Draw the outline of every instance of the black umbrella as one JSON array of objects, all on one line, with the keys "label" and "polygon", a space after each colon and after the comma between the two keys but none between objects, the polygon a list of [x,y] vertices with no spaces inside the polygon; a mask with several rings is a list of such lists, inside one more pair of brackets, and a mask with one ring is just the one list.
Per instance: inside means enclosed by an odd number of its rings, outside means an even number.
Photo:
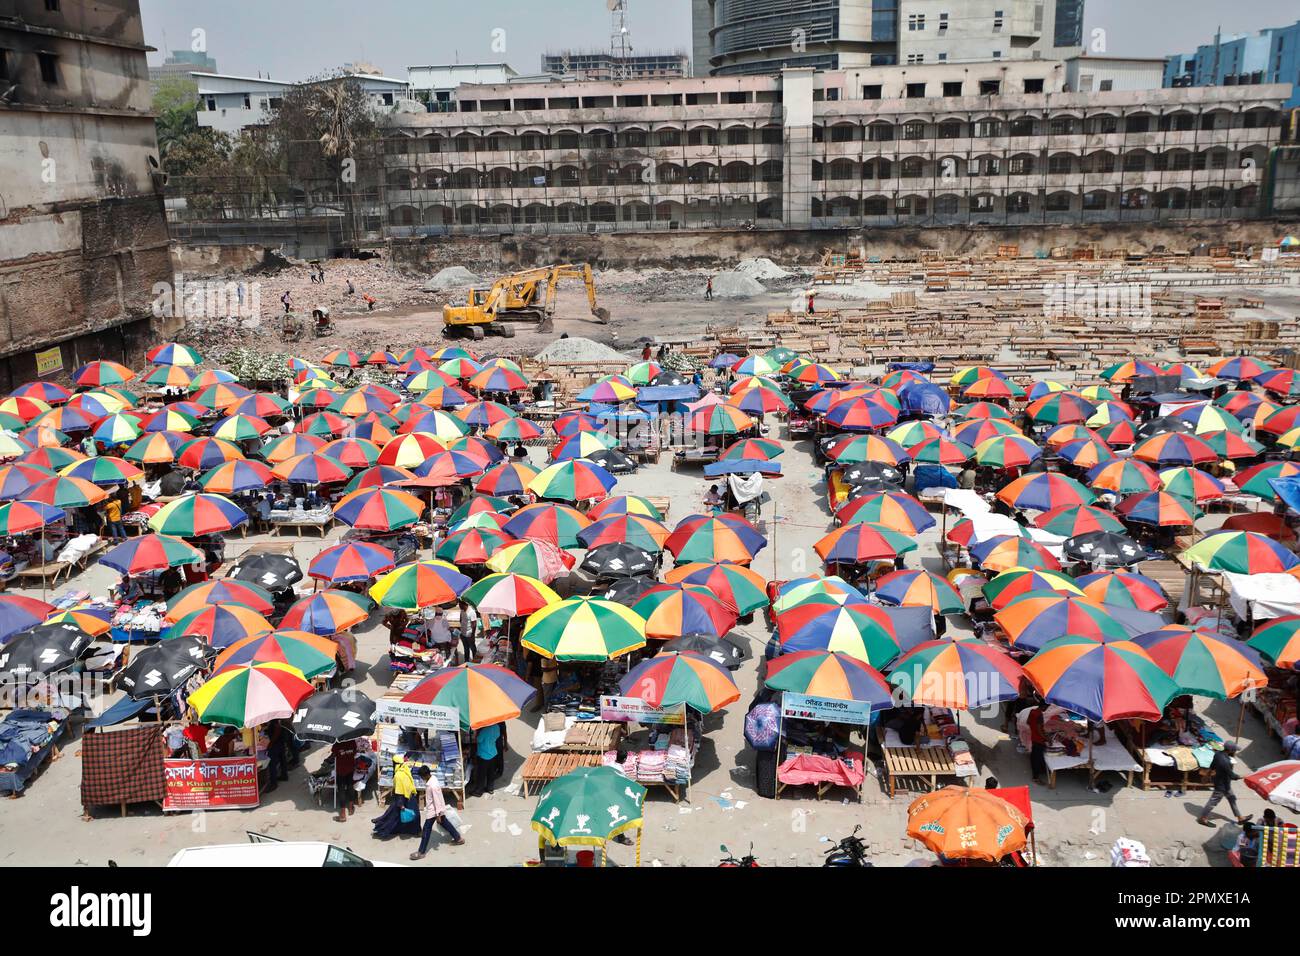
[{"label": "black umbrella", "polygon": [[654,558],[643,550],[622,542],[613,542],[601,545],[587,552],[580,564],[580,569],[600,578],[617,578],[653,574],[655,567]]},{"label": "black umbrella", "polygon": [[1147,556],[1143,548],[1126,535],[1111,532],[1095,531],[1078,535],[1066,540],[1062,548],[1063,555],[1071,560],[1087,562],[1097,567],[1126,567],[1144,560]]},{"label": "black umbrella", "polygon": [[843,481],[851,486],[854,494],[896,489],[901,487],[904,481],[904,475],[896,467],[881,462],[869,461],[852,465],[842,472]]},{"label": "black umbrella", "polygon": [[303,572],[297,560],[290,556],[270,553],[253,553],[241,557],[234,565],[228,576],[239,580],[252,582],[272,591],[279,591],[289,587],[303,579]]},{"label": "black umbrella", "polygon": [[664,651],[690,651],[698,653],[731,670],[739,668],[743,662],[752,658],[752,652],[746,639],[728,634],[720,637],[699,633],[688,633],[672,639],[663,646]]},{"label": "black umbrella", "polygon": [[1149,438],[1159,434],[1176,432],[1186,434],[1194,433],[1196,428],[1195,424],[1189,421],[1171,416],[1160,416],[1140,426],[1136,433],[1139,440]]},{"label": "black umbrella", "polygon": [[159,697],[168,697],[181,687],[196,673],[207,665],[216,652],[202,637],[187,635],[166,640],[140,650],[118,676],[117,681],[130,698],[137,700]]},{"label": "black umbrella", "polygon": [[659,582],[652,577],[639,576],[619,579],[601,594],[602,598],[630,607],[650,589],[656,586]]},{"label": "black umbrella", "polygon": [[375,728],[375,704],[366,694],[351,688],[320,691],[305,700],[296,711],[291,721],[291,728],[297,737],[331,743],[373,735]]},{"label": "black umbrella", "polygon": [[686,384],[686,380],[684,376],[677,371],[669,370],[662,371],[652,379],[650,384],[655,387],[674,386],[680,386]]},{"label": "black umbrella", "polygon": [[599,464],[612,474],[627,474],[636,470],[636,464],[618,449],[601,449],[584,456],[589,460]]},{"label": "black umbrella", "polygon": [[67,622],[47,623],[37,625],[13,637],[0,648],[0,681],[26,681],[67,669],[73,665],[93,643],[93,638],[78,626]]}]

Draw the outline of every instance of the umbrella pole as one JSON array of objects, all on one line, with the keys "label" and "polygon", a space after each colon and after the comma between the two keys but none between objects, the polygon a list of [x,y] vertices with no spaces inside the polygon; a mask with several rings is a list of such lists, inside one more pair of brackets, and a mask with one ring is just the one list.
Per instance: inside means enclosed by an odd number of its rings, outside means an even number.
[{"label": "umbrella pole", "polygon": [[1235,742],[1239,743],[1243,725],[1244,724],[1245,702],[1244,695],[1240,699],[1239,717],[1234,739]]}]

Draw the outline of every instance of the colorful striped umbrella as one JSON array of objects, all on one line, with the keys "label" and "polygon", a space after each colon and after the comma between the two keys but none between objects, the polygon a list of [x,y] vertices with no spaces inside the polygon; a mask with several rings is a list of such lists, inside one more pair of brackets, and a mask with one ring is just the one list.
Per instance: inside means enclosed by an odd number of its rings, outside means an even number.
[{"label": "colorful striped umbrella", "polygon": [[814,543],[814,549],[826,563],[859,564],[872,561],[893,560],[899,555],[916,549],[918,544],[914,539],[883,525],[864,521],[842,526]]},{"label": "colorful striped umbrella", "polygon": [[353,477],[344,487],[345,494],[350,494],[356,491],[376,488],[398,484],[415,478],[414,473],[404,468],[394,466],[376,465],[358,472]]},{"label": "colorful striped umbrella", "polygon": [[1055,426],[1044,435],[1044,442],[1048,447],[1059,450],[1077,442],[1104,442],[1093,429],[1081,424],[1067,424]]},{"label": "colorful striped umbrella", "polygon": [[368,620],[374,606],[368,597],[351,591],[331,588],[314,593],[295,602],[284,615],[280,627],[321,635],[329,635],[344,631]]},{"label": "colorful striped umbrella", "polygon": [[1007,399],[1022,399],[1026,397],[1025,389],[1013,381],[996,377],[980,378],[963,388],[962,393],[964,398],[992,399],[996,398]]},{"label": "colorful striped umbrella", "polygon": [[1212,571],[1227,571],[1241,574],[1274,573],[1286,572],[1300,565],[1300,561],[1295,554],[1264,535],[1245,531],[1217,531],[1208,534],[1182,553],[1184,560],[1199,564]]},{"label": "colorful striped umbrella", "polygon": [[498,530],[483,528],[467,528],[454,531],[448,535],[438,547],[436,553],[437,558],[457,566],[466,565],[482,565],[497,551],[506,546],[515,542],[514,538]]},{"label": "colorful striped umbrella", "polygon": [[54,476],[54,472],[47,468],[20,462],[0,466],[0,500],[12,500],[21,498],[28,489],[42,481]]},{"label": "colorful striped umbrella", "polygon": [[350,477],[351,469],[343,465],[337,460],[323,453],[314,453],[291,458],[275,464],[271,471],[276,478],[296,483],[313,484],[344,482]]},{"label": "colorful striped umbrella", "polygon": [[66,515],[62,508],[36,501],[11,500],[0,504],[0,536],[11,536],[28,533],[39,530],[54,522],[65,519]]},{"label": "colorful striped umbrella", "polygon": [[378,460],[379,464],[392,465],[413,469],[433,456],[445,450],[446,444],[432,434],[421,432],[410,432],[398,436],[383,446]]},{"label": "colorful striped umbrella", "polygon": [[840,651],[877,668],[883,667],[898,656],[900,649],[891,619],[881,607],[856,601],[842,604],[824,600],[810,601],[793,606],[776,614],[777,632],[783,653],[804,650]]},{"label": "colorful striped umbrella", "polygon": [[494,401],[476,401],[457,409],[453,414],[468,426],[482,429],[503,421],[507,421],[518,417],[518,413],[507,406]]},{"label": "colorful striped umbrella", "polygon": [[79,367],[73,372],[72,377],[76,384],[85,387],[95,387],[121,384],[135,378],[135,372],[120,363],[106,360],[96,360]]},{"label": "colorful striped umbrella", "polygon": [[238,378],[230,372],[220,369],[211,369],[198,373],[190,386],[191,391],[197,391],[219,384],[235,383]]},{"label": "colorful striped umbrella", "polygon": [[650,518],[656,521],[662,521],[663,517],[656,506],[646,497],[634,495],[620,495],[607,498],[595,504],[588,510],[587,515],[593,521],[614,515],[623,514],[639,515]]},{"label": "colorful striped umbrella", "polygon": [[1258,374],[1254,380],[1269,391],[1284,397],[1293,397],[1300,396],[1300,377],[1294,369],[1281,368]]},{"label": "colorful striped umbrella", "polygon": [[99,486],[108,487],[123,485],[142,478],[144,473],[135,466],[121,459],[108,456],[98,456],[69,464],[60,470],[60,474],[67,477],[83,479]]},{"label": "colorful striped umbrella", "polygon": [[313,578],[335,584],[364,582],[394,568],[395,562],[393,551],[374,543],[362,541],[348,541],[321,551],[308,566],[308,575]]},{"label": "colorful striped umbrella", "polygon": [[1087,597],[1100,603],[1149,612],[1159,612],[1169,605],[1169,601],[1159,583],[1138,572],[1121,569],[1112,571],[1101,571],[1083,575],[1076,579],[1076,583]]},{"label": "colorful striped umbrella", "polygon": [[1062,391],[1046,395],[1031,402],[1026,409],[1031,418],[1036,422],[1052,424],[1079,423],[1087,421],[1096,411],[1096,405],[1074,392]]},{"label": "colorful striped umbrella", "polygon": [[17,594],[0,594],[0,643],[6,642],[21,632],[26,631],[42,623],[57,611],[54,606],[43,601]]},{"label": "colorful striped umbrella", "polygon": [[1105,442],[1098,438],[1092,438],[1073,441],[1059,447],[1057,451],[1059,457],[1077,467],[1086,469],[1113,460],[1117,457],[1113,450]]},{"label": "colorful striped umbrella", "polygon": [[678,523],[665,543],[665,548],[673,554],[678,563],[701,561],[730,561],[747,565],[768,542],[744,517],[733,514],[710,515],[688,515]]},{"label": "colorful striped umbrella", "polygon": [[735,390],[725,399],[726,403],[751,415],[761,416],[772,413],[787,411],[791,405],[789,397],[783,392],[777,389],[756,387]]},{"label": "colorful striped umbrella", "polygon": [[227,668],[258,663],[273,662],[283,663],[298,669],[309,679],[329,674],[336,669],[337,643],[306,632],[286,630],[262,635],[253,635],[227,646],[213,663],[213,674],[224,672]]},{"label": "colorful striped umbrella", "polygon": [[1067,538],[1094,531],[1124,532],[1124,526],[1112,513],[1101,508],[1085,505],[1065,505],[1040,514],[1034,520],[1035,526],[1052,534]]},{"label": "colorful striped umbrella", "polygon": [[246,455],[234,444],[225,440],[208,437],[201,437],[186,442],[176,453],[176,463],[184,467],[199,470],[211,469],[226,463],[244,460]]},{"label": "colorful striped umbrella", "polygon": [[856,431],[882,427],[894,424],[898,419],[900,410],[865,396],[856,396],[832,404],[826,412],[824,416],[826,422],[840,429],[848,431]]},{"label": "colorful striped umbrella", "polygon": [[229,725],[237,727],[254,727],[272,720],[291,717],[303,701],[315,691],[298,669],[276,661],[247,665],[233,666],[210,678],[189,696],[188,703],[196,712],[197,718],[204,723]]},{"label": "colorful striped umbrella", "polygon": [[1089,480],[1091,487],[1119,495],[1125,495],[1157,490],[1160,486],[1159,476],[1150,466],[1140,461],[1121,459],[1100,465],[1089,471]]},{"label": "colorful striped umbrella", "polygon": [[565,501],[577,501],[604,498],[613,487],[617,480],[610,472],[596,463],[582,459],[554,462],[537,474],[527,485],[527,490],[542,498]]},{"label": "colorful striped umbrella", "polygon": [[337,518],[352,527],[360,530],[383,531],[393,531],[419,522],[425,506],[421,499],[407,492],[395,489],[380,488],[364,488],[351,492],[334,505],[334,513]]},{"label": "colorful striped umbrella", "polygon": [[986,366],[969,366],[958,368],[950,378],[950,384],[957,385],[967,385],[977,380],[990,377],[1005,378],[1005,372]]},{"label": "colorful striped umbrella", "polygon": [[506,617],[526,616],[561,600],[558,594],[540,580],[526,575],[513,573],[493,573],[475,582],[461,595],[462,599],[474,605],[480,613]]},{"label": "colorful striped umbrella", "polygon": [[1016,599],[1031,592],[1047,592],[1078,596],[1085,596],[1077,582],[1064,572],[1045,569],[1034,569],[1019,567],[998,573],[982,587],[982,592],[994,610],[1000,610]]},{"label": "colorful striped umbrella", "polygon": [[71,624],[93,637],[99,637],[110,632],[112,628],[111,618],[114,612],[111,607],[87,604],[79,604],[54,614],[43,623],[50,624]]},{"label": "colorful striped umbrella", "polygon": [[1160,668],[1178,684],[1180,692],[1226,700],[1268,685],[1258,653],[1247,645],[1231,637],[1177,625],[1168,625],[1160,630],[1134,637],[1133,642],[1144,649]]},{"label": "colorful striped umbrella", "polygon": [[1289,478],[1300,474],[1300,463],[1289,461],[1273,461],[1259,464],[1238,472],[1234,477],[1234,482],[1240,491],[1260,497],[1267,501],[1276,501],[1278,497],[1271,483],[1273,479]]},{"label": "colorful striped umbrella", "polygon": [[254,416],[238,414],[221,419],[211,427],[210,432],[213,437],[233,442],[244,441],[259,438],[272,428],[264,419]]},{"label": "colorful striped umbrella", "polygon": [[59,447],[43,447],[26,451],[14,464],[21,464],[48,470],[52,475],[57,469],[87,457],[83,454],[71,449]]},{"label": "colorful striped umbrella", "polygon": [[1196,468],[1184,466],[1176,468],[1167,469],[1159,473],[1159,479],[1164,490],[1185,500],[1200,503],[1224,497],[1226,493],[1225,485],[1217,478]]},{"label": "colorful striped umbrella", "polygon": [[1161,373],[1158,367],[1150,363],[1139,360],[1131,360],[1113,365],[1101,372],[1101,377],[1110,382],[1119,384],[1126,383],[1137,377],[1157,376]]},{"label": "colorful striped umbrella", "polygon": [[877,599],[886,604],[911,607],[930,607],[935,614],[942,615],[960,613],[964,610],[964,604],[960,595],[946,578],[926,570],[899,570],[886,574],[875,582],[875,592]]},{"label": "colorful striped umbrella", "polygon": [[836,519],[844,525],[866,522],[882,525],[904,535],[915,536],[935,526],[936,522],[922,503],[912,496],[902,492],[879,492],[852,499],[839,507],[835,514]]},{"label": "colorful striped umbrella", "polygon": [[324,440],[316,436],[293,433],[276,439],[264,448],[262,455],[267,462],[274,464],[321,450],[327,444]]},{"label": "colorful striped umbrella", "polygon": [[503,529],[508,534],[516,538],[541,540],[561,548],[577,547],[581,545],[579,534],[591,523],[582,513],[571,507],[550,502],[540,502],[522,508],[509,518]]},{"label": "colorful striped umbrella", "polygon": [[1226,431],[1242,434],[1244,426],[1236,417],[1226,410],[1209,404],[1185,407],[1172,413],[1172,418],[1189,423],[1193,426],[1193,433],[1199,436],[1209,432]]},{"label": "colorful striped umbrella", "polygon": [[943,707],[968,711],[1020,697],[1024,670],[1002,649],[978,640],[932,640],[918,644],[897,660],[890,669],[889,683],[903,691],[914,706]]},{"label": "colorful striped umbrella", "polygon": [[188,614],[214,604],[239,604],[250,608],[265,616],[274,613],[274,600],[266,589],[250,582],[226,578],[200,582],[187,587],[168,600],[164,620],[171,625]]},{"label": "colorful striped umbrella", "polygon": [[561,415],[552,423],[552,427],[556,434],[562,437],[566,437],[579,431],[596,431],[604,429],[604,425],[595,416],[583,411],[575,411]]},{"label": "colorful striped umbrella", "polygon": [[1137,439],[1136,427],[1132,421],[1124,420],[1120,420],[1107,423],[1092,422],[1099,437],[1114,449],[1127,447],[1136,443]]},{"label": "colorful striped umbrella", "polygon": [[99,422],[92,431],[92,437],[97,441],[110,446],[133,442],[142,435],[142,430],[139,419],[135,415],[124,413],[116,413],[106,417]]},{"label": "colorful striped umbrella", "polygon": [[1264,623],[1256,627],[1247,643],[1249,647],[1258,651],[1273,662],[1274,666],[1284,669],[1294,669],[1300,666],[1300,615],[1285,615]]},{"label": "colorful striped umbrella", "polygon": [[1127,496],[1115,509],[1126,521],[1158,527],[1191,527],[1202,514],[1201,510],[1191,501],[1164,491],[1159,491]]},{"label": "colorful striped umbrella", "polygon": [[626,401],[630,401],[636,397],[636,389],[627,381],[616,376],[612,376],[603,380],[596,382],[580,391],[577,396],[578,400],[584,402],[595,402],[610,405],[616,405]]},{"label": "colorful striped umbrella", "polygon": [[1213,377],[1238,380],[1245,379],[1254,379],[1272,370],[1273,366],[1249,356],[1236,356],[1222,359],[1209,367],[1206,371]]},{"label": "colorful striped umbrella", "polygon": [[521,442],[540,438],[544,433],[543,429],[535,423],[526,419],[517,417],[498,422],[488,427],[484,434],[495,441],[506,441]]},{"label": "colorful striped umbrella", "polygon": [[859,659],[845,653],[820,650],[804,650],[783,654],[767,662],[764,681],[765,687],[819,698],[868,704],[872,712],[888,709],[894,704],[891,691],[883,676],[873,667]]},{"label": "colorful striped umbrella", "polygon": [[117,545],[98,558],[99,563],[129,576],[202,562],[204,558],[203,552],[176,537],[151,533],[131,538]]},{"label": "colorful striped umbrella", "polygon": [[1173,432],[1166,432],[1141,441],[1133,448],[1133,457],[1138,460],[1161,466],[1191,465],[1206,462],[1217,462],[1218,456],[1215,452],[1204,440],[1192,435]]},{"label": "colorful striped umbrella", "polygon": [[669,530],[656,520],[639,515],[615,514],[596,520],[578,533],[578,538],[583,547],[590,549],[609,543],[626,543],[653,554],[661,551],[670,534]]},{"label": "colorful striped umbrella", "polygon": [[1028,438],[1021,435],[1000,435],[984,440],[975,446],[975,460],[982,465],[1006,469],[1023,467],[1037,460],[1042,454],[1042,450]]},{"label": "colorful striped umbrella", "polygon": [[188,389],[196,374],[190,369],[178,366],[160,365],[142,378],[141,382],[162,389],[171,388]]},{"label": "colorful striped umbrella", "polygon": [[146,353],[146,360],[151,363],[162,366],[196,366],[202,364],[203,358],[197,351],[190,347],[179,343],[172,342],[161,344],[150,349]]},{"label": "colorful striped umbrella", "polygon": [[1165,673],[1142,647],[1126,639],[1102,643],[1082,635],[1071,634],[1052,640],[1024,666],[1025,674],[1045,700],[1094,721],[1103,722],[1126,719],[1159,720],[1165,707],[1180,691],[1176,682]]},{"label": "colorful striped umbrella", "polygon": [[710,435],[731,435],[743,433],[755,428],[757,424],[749,415],[735,407],[723,403],[700,409],[693,413],[688,421],[688,429]]},{"label": "colorful striped umbrella", "polygon": [[689,633],[701,633],[720,638],[735,626],[737,617],[721,600],[705,588],[696,585],[680,584],[658,584],[647,590],[630,608],[645,620],[644,632],[647,637],[670,638]]},{"label": "colorful striped umbrella", "polygon": [[837,441],[825,450],[826,456],[842,464],[860,463],[872,461],[895,465],[899,465],[909,461],[911,456],[897,443],[887,438],[873,434],[846,437]]},{"label": "colorful striped umbrella", "polygon": [[[418,400],[418,404],[424,405],[434,409],[453,409],[473,402],[474,398],[469,392],[452,385],[435,385],[423,393]],[[413,376],[417,381],[421,376]],[[421,375],[426,375],[434,373],[421,373]],[[411,391],[420,391],[418,387]]]},{"label": "colorful striped umbrella", "polygon": [[690,651],[678,653],[666,652],[637,664],[620,682],[620,691],[623,695],[638,698],[651,707],[667,709],[685,705],[702,714],[714,713],[739,700],[740,692],[727,670],[706,656]]},{"label": "colorful striped umbrella", "polygon": [[982,569],[996,573],[1019,567],[1053,570],[1061,570],[1060,562],[1041,544],[1024,538],[997,535],[982,541],[972,543],[969,547],[970,553]]},{"label": "colorful striped umbrella", "polygon": [[209,605],[185,615],[170,626],[164,634],[164,638],[174,638],[182,636],[194,636],[201,637],[214,648],[224,648],[250,637],[260,637],[271,633],[274,629],[270,622],[255,610],[235,603]]},{"label": "colorful striped umbrella", "polygon": [[65,386],[54,382],[44,381],[32,381],[23,383],[13,390],[12,395],[18,397],[32,398],[40,400],[51,406],[67,402],[72,396],[72,391]]},{"label": "colorful striped umbrella", "polygon": [[485,514],[502,519],[502,525],[514,507],[511,503],[504,499],[486,495],[480,495],[476,494],[465,500],[451,515],[448,520],[450,526],[456,526],[468,519],[481,514]]},{"label": "colorful striped umbrella", "polygon": [[768,605],[766,590],[766,580],[750,569],[739,565],[723,562],[695,562],[676,566],[664,576],[669,584],[693,585],[706,588],[720,601],[738,615],[750,614]]},{"label": "colorful striped umbrella", "polygon": [[313,435],[328,440],[334,437],[339,436],[350,430],[352,423],[350,419],[330,411],[323,411],[308,415],[294,426],[294,433]]},{"label": "colorful striped umbrella", "polygon": [[[976,419],[1002,421],[1010,425],[1011,413],[1007,408],[987,401],[977,401],[955,406],[952,410],[954,420],[971,420]],[[1015,430],[1018,434],[1020,430],[1016,428]]]},{"label": "colorful striped umbrella", "polygon": [[899,424],[888,432],[885,436],[910,451],[916,446],[937,438],[946,438],[947,434],[934,423],[928,420],[916,419]]},{"label": "colorful striped umbrella", "polygon": [[912,459],[919,463],[947,465],[961,465],[974,456],[974,449],[970,446],[941,436],[926,440],[912,446],[908,450]]},{"label": "colorful striped umbrella", "polygon": [[529,388],[529,380],[517,371],[507,367],[498,366],[483,368],[469,379],[468,384],[481,392],[510,392],[521,391]]},{"label": "colorful striped umbrella", "polygon": [[809,601],[826,603],[830,602],[842,604],[852,601],[857,602],[866,601],[866,596],[843,579],[836,575],[812,575],[778,584],[776,596],[772,603],[773,612],[780,612]]},{"label": "colorful striped umbrella", "polygon": [[151,529],[163,533],[189,538],[228,531],[247,521],[249,516],[237,505],[222,495],[204,492],[187,494],[165,505],[150,518],[148,524]]},{"label": "colorful striped umbrella", "polygon": [[974,419],[954,425],[951,432],[952,439],[975,449],[984,442],[1000,436],[1023,436],[1018,428],[1010,422],[993,419]]},{"label": "colorful striped umbrella", "polygon": [[121,456],[125,459],[143,464],[156,464],[174,462],[180,448],[191,439],[191,435],[174,432],[159,432],[140,436]]},{"label": "colorful striped umbrella", "polygon": [[483,494],[502,496],[526,494],[528,485],[538,474],[538,470],[525,463],[503,461],[487,470],[475,484],[475,490]]},{"label": "colorful striped umbrella", "polygon": [[458,571],[454,566],[443,561],[432,560],[403,565],[385,574],[368,591],[380,605],[413,610],[452,603],[470,586],[471,579]]},{"label": "colorful striped umbrella", "polygon": [[352,438],[342,438],[326,443],[319,452],[349,469],[364,469],[377,464],[380,451],[379,446],[371,441]]},{"label": "colorful striped umbrella", "polygon": [[453,707],[459,711],[461,730],[466,731],[491,726],[520,716],[522,707],[536,696],[537,690],[505,667],[489,663],[478,663],[437,670],[422,680],[402,697],[401,703]]},{"label": "colorful striped umbrella", "polygon": [[619,443],[618,439],[604,432],[579,432],[563,439],[550,450],[550,458],[554,461],[582,458],[598,452],[617,447]]},{"label": "colorful striped umbrella", "polygon": [[520,541],[504,548],[491,558],[486,565],[490,570],[501,573],[516,573],[535,578],[548,583],[568,573],[575,562],[573,556],[556,545],[545,541],[533,539]]},{"label": "colorful striped umbrella", "polygon": [[621,656],[645,645],[645,622],[641,617],[622,605],[609,601],[586,597],[572,597],[547,606],[529,616],[521,640],[521,646],[545,657],[561,661],[603,661]]},{"label": "colorful striped umbrella", "polygon": [[1096,496],[1079,482],[1060,473],[1040,472],[1020,476],[999,490],[996,496],[1003,502],[1015,508],[1036,510],[1046,512],[1061,507],[1093,504]]},{"label": "colorful striped umbrella", "polygon": [[65,509],[91,506],[105,500],[109,496],[103,489],[82,478],[67,477],[59,475],[45,479],[29,488],[24,494],[24,499]]},{"label": "colorful striped umbrella", "polygon": [[[1055,592],[1037,592],[1031,591],[1014,599],[994,614],[995,620],[1007,634],[1011,643],[1020,649],[1036,651],[1053,639],[1066,635],[1078,635],[1097,640],[1126,640],[1132,634],[1117,617],[1115,608],[1100,604],[1088,598]],[[1156,618],[1152,623],[1158,627],[1160,622]]]},{"label": "colorful striped umbrella", "polygon": [[264,489],[273,479],[272,470],[263,463],[253,460],[235,460],[217,466],[204,473],[199,479],[199,483],[203,490],[215,494],[228,495]]}]

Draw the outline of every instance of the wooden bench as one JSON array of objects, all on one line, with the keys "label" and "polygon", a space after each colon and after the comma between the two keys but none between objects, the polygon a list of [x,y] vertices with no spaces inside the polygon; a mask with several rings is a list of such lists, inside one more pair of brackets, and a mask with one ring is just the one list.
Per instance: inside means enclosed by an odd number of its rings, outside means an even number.
[{"label": "wooden bench", "polygon": [[276,536],[284,535],[284,528],[293,529],[296,536],[302,536],[304,529],[310,529],[318,532],[321,538],[325,538],[336,520],[332,517],[324,521],[271,521],[272,534]]},{"label": "wooden bench", "polygon": [[526,798],[539,791],[547,783],[576,769],[600,766],[603,761],[603,753],[564,752],[552,751],[531,754],[524,763],[521,774],[523,794]]},{"label": "wooden bench", "polygon": [[[944,776],[957,777],[956,765],[951,752],[946,746],[914,747],[885,747],[882,729],[877,728],[877,737],[884,757],[888,789],[891,799],[895,794],[899,777],[917,777],[928,779],[931,791],[938,789],[938,778]],[[968,786],[978,778],[978,774],[958,779]]]},{"label": "wooden bench", "polygon": [[643,496],[660,514],[666,520],[669,514],[671,503],[671,499],[666,496]]},{"label": "wooden bench", "polygon": [[16,572],[16,577],[33,579],[42,581],[43,586],[57,585],[61,576],[65,580],[69,579],[75,566],[72,562],[52,561],[36,566],[29,566]]}]

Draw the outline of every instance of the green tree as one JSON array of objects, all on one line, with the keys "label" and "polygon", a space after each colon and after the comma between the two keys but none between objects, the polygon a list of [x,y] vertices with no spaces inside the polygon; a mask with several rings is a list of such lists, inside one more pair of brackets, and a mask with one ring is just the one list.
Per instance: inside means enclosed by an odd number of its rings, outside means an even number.
[{"label": "green tree", "polygon": [[165,161],[174,145],[199,130],[197,115],[198,109],[198,88],[194,81],[178,77],[161,80],[153,99],[153,110],[156,116],[156,125],[160,156]]}]

